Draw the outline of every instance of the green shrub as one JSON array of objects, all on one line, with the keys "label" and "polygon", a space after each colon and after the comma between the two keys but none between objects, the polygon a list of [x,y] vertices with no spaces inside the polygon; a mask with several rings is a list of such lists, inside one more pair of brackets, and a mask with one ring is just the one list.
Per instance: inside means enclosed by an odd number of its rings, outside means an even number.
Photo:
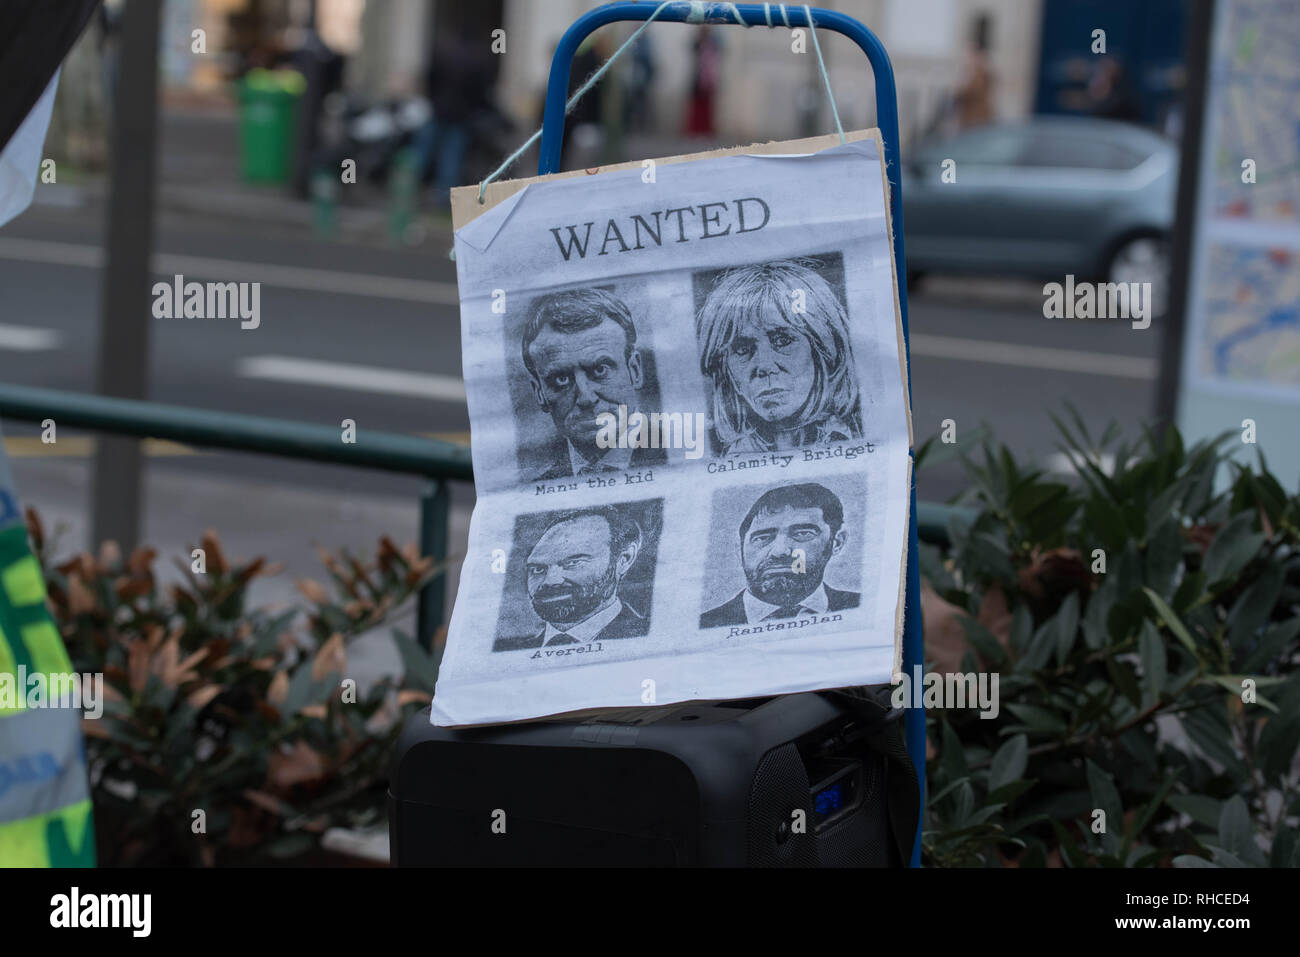
[{"label": "green shrub", "polygon": [[141,548],[125,559],[111,542],[96,557],[85,553],[55,564],[35,512],[27,512],[33,548],[45,569],[50,604],[76,671],[105,674],[104,716],[82,721],[94,804],[98,860],[103,865],[222,865],[291,858],[314,850],[327,827],[372,825],[384,821],[387,766],[403,717],[431,699],[434,659],[407,636],[394,632],[406,666],[403,681],[381,680],[362,693],[346,675],[349,641],[387,621],[436,570],[431,560],[381,539],[374,562],[367,566],[350,555],[321,552],[334,592],[313,581],[297,583],[309,604],[277,613],[248,607],[247,590],[255,577],[275,572],[261,558],[239,566],[228,562],[214,533],[203,536],[206,570],[195,575],[188,560],[178,563],[188,581],[164,587],[154,577],[155,551]]},{"label": "green shrub", "polygon": [[[1286,494],[1259,455],[1259,468],[1242,467],[1225,453],[1235,433],[1186,449],[1176,429],[1129,444],[1119,441],[1114,426],[1095,441],[1075,414],[1070,425],[1057,421],[1076,472],[1074,482],[1058,482],[983,440],[981,462],[965,461],[973,486],[963,501],[977,506],[977,518],[950,524],[951,549],[922,548],[922,573],[965,630],[960,670],[1000,673],[1000,713],[990,721],[971,711],[932,711],[927,719],[930,747],[924,857],[929,865],[1299,866],[1297,751],[1300,741],[1300,670],[1296,669],[1300,614],[1300,496]],[[927,656],[935,652],[931,630],[939,624],[927,618]],[[918,454],[920,468],[934,440]]]},{"label": "green shrub", "polygon": [[[931,710],[923,857],[929,866],[1300,866],[1297,818],[1300,814],[1300,495],[1286,493],[1265,467],[1247,468],[1226,456],[1233,434],[1186,449],[1175,429],[1125,445],[1112,429],[1095,441],[1076,417],[1060,429],[1077,470],[1072,482],[1057,481],[984,440],[982,462],[967,461],[975,517],[951,523],[949,549],[921,546],[921,570],[963,635],[957,652],[939,642],[944,617],[927,608],[927,665],[946,652],[952,668],[999,673],[999,714],[989,721],[973,710]],[[207,572],[166,588],[156,583],[153,550],[122,556],[111,546],[55,563],[35,514],[28,513],[32,544],[45,569],[51,605],[76,671],[103,672],[108,690],[103,719],[84,722],[101,864],[246,864],[309,853],[327,827],[382,823],[387,763],[403,718],[429,699],[436,664],[410,637],[395,632],[406,674],[347,698],[346,663],[349,641],[387,621],[438,568],[383,538],[373,563],[322,553],[333,587],[300,582],[307,606],[276,613],[247,606],[248,585],[271,570],[262,559],[238,566],[228,563],[214,534],[204,536]],[[918,470],[935,449],[932,441],[918,453]]]}]

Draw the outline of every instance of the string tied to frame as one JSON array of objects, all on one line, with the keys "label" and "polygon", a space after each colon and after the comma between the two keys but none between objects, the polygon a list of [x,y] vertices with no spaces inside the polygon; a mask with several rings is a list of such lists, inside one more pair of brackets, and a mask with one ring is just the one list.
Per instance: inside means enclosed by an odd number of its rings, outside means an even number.
[{"label": "string tied to frame", "polygon": [[[643,31],[667,9],[683,0],[664,0],[609,58],[587,78],[566,102],[564,112],[566,117],[582,97],[592,89],[621,55],[634,44]],[[841,143],[847,142],[836,104],[828,73],[817,36],[815,22],[810,6],[804,3],[801,7],[811,37],[820,73],[834,119],[837,133]],[[487,185],[497,179],[517,161],[542,135],[543,129],[538,129],[494,171],[481,181],[477,202],[484,204],[484,192]],[[763,3],[764,17],[767,28],[777,27],[772,18],[774,6],[784,27],[793,29],[786,4]],[[710,4],[696,0],[689,0],[689,9],[684,22],[695,24],[707,23]],[[752,26],[745,21],[735,3],[716,4],[725,8],[741,26]]]}]

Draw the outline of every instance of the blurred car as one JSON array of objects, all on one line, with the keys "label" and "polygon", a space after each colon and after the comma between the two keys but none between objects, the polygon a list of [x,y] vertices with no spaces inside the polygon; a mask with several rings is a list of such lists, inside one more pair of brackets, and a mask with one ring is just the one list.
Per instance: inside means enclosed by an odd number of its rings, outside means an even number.
[{"label": "blurred car", "polygon": [[[1173,142],[1146,129],[1122,122],[1073,116],[1039,116],[1022,122],[975,128],[944,141],[920,146],[904,164],[902,193],[908,281],[928,272],[978,273],[1061,280],[1068,273],[1080,280],[1151,283],[1156,313],[1164,303],[1178,169],[1178,148]],[[943,182],[945,165],[955,174],[955,181]]]}]

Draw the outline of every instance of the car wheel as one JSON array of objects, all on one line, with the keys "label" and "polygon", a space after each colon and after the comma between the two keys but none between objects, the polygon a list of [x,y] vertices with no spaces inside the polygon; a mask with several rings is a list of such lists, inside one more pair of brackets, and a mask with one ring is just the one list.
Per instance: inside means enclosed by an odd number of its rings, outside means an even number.
[{"label": "car wheel", "polygon": [[1156,317],[1163,315],[1168,305],[1169,267],[1170,257],[1168,240],[1164,236],[1145,235],[1128,238],[1113,252],[1106,271],[1106,280],[1111,283],[1150,283],[1151,316]]}]

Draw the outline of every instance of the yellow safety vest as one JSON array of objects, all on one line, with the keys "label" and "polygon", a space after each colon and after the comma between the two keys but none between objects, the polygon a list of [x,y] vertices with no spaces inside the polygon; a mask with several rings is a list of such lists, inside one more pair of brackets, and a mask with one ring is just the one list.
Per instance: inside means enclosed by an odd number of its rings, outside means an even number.
[{"label": "yellow safety vest", "polygon": [[[81,709],[64,707],[28,708],[27,687],[18,687],[19,676],[46,675],[69,676],[72,667],[56,627],[46,607],[46,593],[40,566],[29,547],[13,494],[0,485],[0,867],[89,867],[95,865],[92,813],[80,727]],[[0,451],[0,483],[6,471]]]}]

